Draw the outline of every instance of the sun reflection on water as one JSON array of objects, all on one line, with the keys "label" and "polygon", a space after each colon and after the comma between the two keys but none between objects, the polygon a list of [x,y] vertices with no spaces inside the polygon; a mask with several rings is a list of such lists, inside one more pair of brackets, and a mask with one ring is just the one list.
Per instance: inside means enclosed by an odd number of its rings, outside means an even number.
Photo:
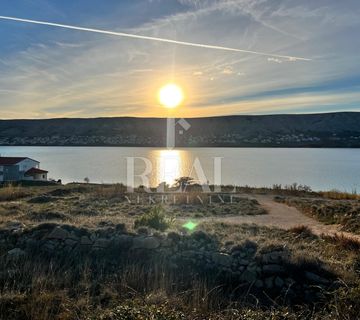
[{"label": "sun reflection on water", "polygon": [[152,162],[156,164],[156,170],[154,170],[154,174],[152,177],[151,182],[153,186],[156,186],[163,182],[164,182],[170,185],[173,185],[176,179],[180,177],[185,176],[189,173],[189,165],[190,161],[188,151],[184,150],[156,150],[151,154]]}]

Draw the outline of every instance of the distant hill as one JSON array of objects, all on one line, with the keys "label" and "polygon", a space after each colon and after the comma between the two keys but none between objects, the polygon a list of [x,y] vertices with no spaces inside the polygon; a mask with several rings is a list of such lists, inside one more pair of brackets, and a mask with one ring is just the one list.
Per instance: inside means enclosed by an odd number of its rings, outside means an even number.
[{"label": "distant hill", "polygon": [[[176,140],[179,147],[320,147],[360,147],[360,112],[340,112],[338,113],[290,115],[229,116],[186,119],[191,126],[189,130],[184,130],[179,126],[177,132]],[[156,118],[136,118],[123,117],[119,118],[65,119],[31,120],[0,120],[0,145],[40,145],[93,146],[146,146],[161,147],[165,146],[166,136],[166,119]]]}]

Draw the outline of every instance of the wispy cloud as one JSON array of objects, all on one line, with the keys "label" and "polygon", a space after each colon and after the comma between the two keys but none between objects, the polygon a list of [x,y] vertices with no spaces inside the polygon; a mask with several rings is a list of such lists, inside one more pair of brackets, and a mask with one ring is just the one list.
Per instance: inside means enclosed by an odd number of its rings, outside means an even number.
[{"label": "wispy cloud", "polygon": [[43,21],[26,19],[14,17],[4,16],[0,16],[0,19],[20,22],[34,24],[49,26],[68,29],[102,34],[107,35],[129,38],[154,41],[168,43],[178,45],[201,48],[208,49],[227,51],[244,53],[257,55],[274,57],[294,60],[307,61],[311,61],[311,59],[302,57],[283,55],[269,53],[251,50],[248,50],[207,44],[190,42],[147,36],[127,33],[103,30],[91,28],[69,25]]},{"label": "wispy cloud", "polygon": [[[290,63],[292,59],[254,55],[229,51],[203,49],[175,44],[164,45],[158,41],[136,41],[132,38],[124,37],[119,41],[110,36],[106,37],[99,33],[67,32],[58,28],[38,28],[30,25],[11,23],[5,23],[12,36],[23,35],[25,45],[10,54],[5,54],[0,45],[0,118],[43,118],[69,116],[85,117],[94,116],[160,116],[164,114],[156,99],[156,93],[160,86],[172,80],[183,86],[186,96],[184,105],[177,111],[179,116],[191,116],[247,113],[300,112],[351,110],[360,106],[359,87],[354,79],[360,66],[357,54],[359,46],[355,40],[358,23],[350,17],[360,6],[347,8],[334,1],[328,1],[328,8],[309,0],[299,2],[261,0],[215,1],[190,1],[181,3],[188,9],[154,17],[124,30],[130,34],[168,39],[181,40],[192,43],[216,43],[220,46],[280,54],[316,57],[310,63]],[[83,15],[81,25],[98,26],[99,16],[94,19]],[[167,0],[151,1],[153,8],[162,7]],[[310,15],[314,11],[328,15],[324,19]],[[347,24],[342,22],[344,15],[350,19]],[[269,25],[289,33],[278,32]],[[330,19],[337,19],[336,24]],[[29,37],[36,32],[36,37]]]}]

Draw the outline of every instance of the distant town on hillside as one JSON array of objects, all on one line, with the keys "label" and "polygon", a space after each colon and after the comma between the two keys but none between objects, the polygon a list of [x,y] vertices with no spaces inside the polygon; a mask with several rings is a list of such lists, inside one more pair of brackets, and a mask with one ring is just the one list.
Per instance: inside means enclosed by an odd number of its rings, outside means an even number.
[{"label": "distant town on hillside", "polygon": [[[185,119],[190,125],[189,129],[185,130],[179,125],[176,131],[176,147],[355,147],[360,147],[360,113],[354,112],[340,112],[338,113],[287,115],[231,116]],[[134,118],[123,117],[119,118],[110,118],[76,119],[72,118],[39,120],[0,120],[0,145],[5,146],[129,146],[164,147],[166,143],[166,119],[156,118]]]}]

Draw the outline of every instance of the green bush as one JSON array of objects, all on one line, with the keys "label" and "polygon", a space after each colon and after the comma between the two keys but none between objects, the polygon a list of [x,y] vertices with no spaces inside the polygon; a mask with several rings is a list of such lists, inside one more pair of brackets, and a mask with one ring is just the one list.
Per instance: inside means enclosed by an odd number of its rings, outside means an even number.
[{"label": "green bush", "polygon": [[164,231],[169,228],[172,222],[172,220],[166,217],[166,215],[162,207],[160,206],[156,206],[151,210],[135,220],[134,224],[135,228],[137,228],[143,226],[149,227],[160,231]]}]

